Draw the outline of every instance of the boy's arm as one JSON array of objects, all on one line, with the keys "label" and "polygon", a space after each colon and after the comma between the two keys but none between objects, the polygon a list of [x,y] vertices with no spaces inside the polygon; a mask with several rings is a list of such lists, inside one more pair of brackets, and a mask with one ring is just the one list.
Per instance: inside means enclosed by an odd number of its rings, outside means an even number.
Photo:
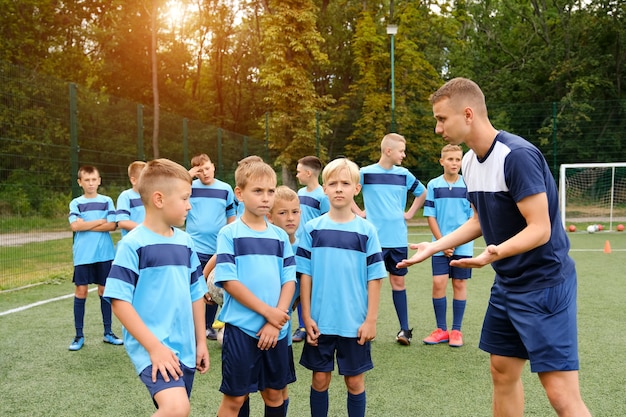
[{"label": "boy's arm", "polygon": [[352,212],[359,216],[363,218],[366,218],[366,212],[365,210],[361,210],[354,200],[352,202],[351,208]]},{"label": "boy's arm", "polygon": [[115,222],[107,221],[105,221],[105,223],[99,225],[90,230],[100,232],[108,232],[115,231],[116,227],[117,227]]},{"label": "boy's arm", "polygon": [[88,221],[86,221],[81,218],[78,218],[70,224],[70,227],[73,232],[88,231],[93,231],[97,227],[106,223],[107,223],[107,219],[99,219]]},{"label": "boy's arm", "polygon": [[413,202],[411,206],[404,216],[405,220],[409,220],[413,218],[418,210],[422,207],[425,201],[427,193],[425,190],[420,196],[414,198]]},{"label": "boy's arm", "polygon": [[121,323],[130,334],[146,349],[149,354],[152,365],[152,381],[156,382],[157,371],[160,371],[165,381],[169,382],[170,376],[176,380],[183,375],[179,361],[174,352],[169,349],[161,343],[145,324],[131,303],[118,299],[111,299],[112,310]]},{"label": "boy's arm", "polygon": [[[427,219],[428,224],[431,231],[436,240],[442,239],[443,235],[440,230],[436,217],[430,216]],[[449,257],[453,255],[454,251],[454,248],[448,248],[443,251],[445,256]]]},{"label": "boy's arm", "polygon": [[122,220],[117,222],[117,226],[121,229],[127,230],[128,231],[132,230],[139,225],[135,222],[131,220]]},{"label": "boy's arm", "polygon": [[378,314],[381,288],[382,284],[382,279],[374,279],[368,281],[368,305],[367,314],[365,320],[359,329],[357,335],[359,344],[362,345],[369,341],[373,340],[376,336],[376,325]]},{"label": "boy's arm", "polygon": [[[288,314],[288,305],[289,301],[286,301],[287,307],[281,310],[276,307],[270,306],[261,300],[243,284],[241,282],[234,280],[222,281],[222,288],[226,291],[241,304],[263,316],[271,325],[279,329],[281,329],[290,318]],[[291,291],[292,297],[293,295],[293,291]]]},{"label": "boy's arm", "polygon": [[301,274],[300,281],[300,298],[302,318],[305,325],[307,336],[307,343],[314,346],[317,346],[317,340],[320,334],[317,324],[311,317],[311,303],[312,279],[310,275],[305,274]]},{"label": "boy's arm", "polygon": [[192,307],[194,323],[196,346],[196,369],[202,374],[208,370],[210,366],[210,360],[209,353],[207,348],[205,332],[206,331],[205,318],[205,305],[203,299],[199,299],[192,303]]}]

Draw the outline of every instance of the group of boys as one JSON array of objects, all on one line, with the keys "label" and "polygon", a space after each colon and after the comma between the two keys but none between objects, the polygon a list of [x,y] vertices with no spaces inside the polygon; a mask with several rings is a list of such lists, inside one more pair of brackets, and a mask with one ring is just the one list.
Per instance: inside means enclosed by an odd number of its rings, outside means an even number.
[{"label": "group of boys", "polygon": [[[426,189],[401,163],[405,156],[406,140],[396,133],[383,137],[379,163],[361,169],[346,157],[333,160],[320,172],[328,211],[301,222],[310,207],[323,211],[321,200],[310,197],[317,179],[296,198],[293,191],[277,185],[275,170],[258,158],[239,164],[235,173],[235,200],[224,199],[228,208],[238,201],[244,209],[239,218],[226,214],[226,222],[217,232],[215,245],[199,253],[195,239],[176,228],[190,222],[194,192],[191,175],[181,166],[163,158],[146,163],[137,188],[145,209],[145,221],[120,241],[102,294],[124,327],[124,343],[138,374],[150,392],[160,415],[187,415],[194,371],[205,372],[210,364],[206,344],[206,314],[204,299],[207,292],[200,255],[214,259],[215,284],[224,289],[224,302],[218,319],[224,323],[220,417],[249,415],[249,393],[260,391],[265,404],[265,416],[286,416],[289,401],[287,385],[295,380],[289,321],[295,301],[300,300],[299,328],[306,340],[299,363],[312,371],[310,406],[312,417],[328,415],[328,392],[335,361],[347,387],[347,407],[349,416],[365,416],[366,404],[364,373],[373,367],[370,342],[375,338],[381,282],[388,272],[400,328],[395,340],[405,346],[411,342],[404,277],[409,266],[432,256],[433,298],[437,329],[424,339],[425,344],[447,343],[457,347],[463,344],[460,332],[470,268],[493,264],[497,274],[479,346],[491,354],[494,415],[518,415],[524,401],[520,380],[523,363],[530,358],[532,371],[537,372],[558,415],[589,415],[579,393],[575,321],[575,269],[567,254],[567,238],[559,230],[558,208],[553,181],[541,154],[526,141],[490,127],[481,90],[470,80],[456,78],[442,87],[431,99],[439,133],[449,144],[441,152],[443,175],[430,181]],[[432,241],[409,246],[419,251],[409,259],[406,220],[412,218],[424,202],[424,212],[433,235]],[[78,179],[89,202],[77,201],[78,206],[112,214],[111,200],[96,201],[99,179],[91,181],[87,171]],[[93,219],[70,214],[73,231],[111,231],[111,219]],[[452,331],[447,331],[445,286],[451,277],[454,291]],[[305,185],[307,169],[317,178],[319,167],[307,158],[299,161],[297,178]],[[539,323],[551,322],[556,335],[550,340],[533,337]],[[484,233],[488,248],[475,258],[471,242]],[[549,309],[535,305],[544,291],[551,291]],[[365,211],[360,210],[353,199],[362,189]],[[416,197],[405,214],[407,191]],[[462,158],[461,142],[470,146],[470,152]],[[459,173],[461,162],[470,181],[465,182]],[[105,335],[111,334],[109,326],[105,317]],[[202,181],[200,168],[194,173]],[[492,175],[499,168],[504,175]]]}]

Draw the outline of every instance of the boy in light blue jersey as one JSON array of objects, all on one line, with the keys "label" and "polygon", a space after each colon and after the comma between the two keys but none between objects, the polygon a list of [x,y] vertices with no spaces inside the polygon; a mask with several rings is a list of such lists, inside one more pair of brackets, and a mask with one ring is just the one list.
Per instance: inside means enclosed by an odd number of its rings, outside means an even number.
[{"label": "boy in light blue jersey", "polygon": [[215,272],[215,284],[224,288],[224,302],[218,319],[225,323],[222,350],[222,382],[220,387],[223,397],[218,412],[219,417],[236,417],[249,394],[260,390],[265,401],[265,417],[285,417],[285,407],[282,390],[290,383],[295,381],[295,373],[288,343],[290,308],[295,289],[295,259],[287,233],[280,228],[269,223],[266,217],[273,205],[276,188],[276,174],[270,166],[263,162],[253,161],[239,165],[235,173],[237,199],[244,203],[245,211],[239,219],[221,229],[218,235]]},{"label": "boy in light blue jersey", "polygon": [[[193,240],[203,269],[210,258],[214,255],[216,250],[217,234],[222,227],[234,221],[236,217],[236,205],[234,193],[230,185],[215,178],[215,166],[207,154],[198,154],[191,159],[191,168],[189,172],[192,177],[197,177],[192,184],[192,193],[190,201],[192,208],[188,214],[185,229]],[[205,319],[207,339],[217,340],[217,333],[213,326],[218,306],[213,303],[207,303]]]},{"label": "boy in light blue jersey", "polygon": [[[306,156],[297,161],[296,176],[299,182],[305,186],[298,190],[298,197],[300,202],[301,212],[301,222],[297,233],[301,234],[304,226],[307,222],[329,211],[330,205],[322,187],[319,183],[319,178],[322,168],[322,163],[319,158],[312,156]],[[299,324],[293,335],[293,342],[300,342],[304,340],[306,336],[306,332],[301,311],[301,306],[299,304],[297,310]]]},{"label": "boy in light blue jersey", "polygon": [[[408,256],[408,233],[406,221],[411,219],[423,204],[426,197],[426,190],[422,183],[410,172],[405,168],[399,166],[405,157],[406,139],[401,135],[394,133],[389,133],[381,140],[381,156],[378,163],[361,168],[360,175],[365,211],[361,211],[357,204],[353,205],[353,211],[362,217],[367,218],[376,227],[381,245],[383,249],[383,256],[390,281],[394,305],[401,329],[397,334],[396,341],[403,345],[409,345],[412,337],[412,328],[409,328],[408,309],[405,280],[408,269],[404,268],[395,268],[397,263]],[[415,198],[409,210],[405,212],[408,192],[413,194]]]},{"label": "boy in light blue jersey", "polygon": [[375,338],[381,283],[386,274],[382,253],[375,228],[371,223],[355,215],[352,211],[354,198],[360,190],[358,166],[344,157],[329,163],[323,171],[323,186],[330,203],[330,212],[310,221],[305,225],[297,254],[297,269],[301,274],[301,302],[308,340],[303,349],[300,364],[313,371],[310,395],[311,417],[323,417],[328,415],[329,401],[328,392],[336,355],[339,372],[343,376],[347,389],[347,402],[348,416],[365,416],[366,400],[364,372],[373,368],[370,342]]},{"label": "boy in light blue jersey", "polygon": [[101,182],[101,178],[98,169],[92,166],[82,166],[78,171],[78,183],[85,194],[72,200],[69,205],[69,218],[70,228],[74,232],[73,251],[73,263],[74,267],[73,280],[75,286],[74,311],[75,337],[69,347],[70,352],[80,350],[84,344],[83,324],[89,284],[97,284],[104,327],[103,341],[115,345],[121,345],[122,341],[112,331],[112,314],[110,305],[102,299],[105,283],[115,252],[113,242],[109,232],[115,231],[115,208],[111,198],[97,193]]},{"label": "boy in light blue jersey", "polygon": [[139,194],[137,190],[137,185],[141,172],[147,163],[141,161],[133,161],[128,168],[128,174],[132,187],[122,192],[118,197],[117,202],[116,223],[121,232],[122,238],[131,230],[141,223],[145,217],[145,210]]},{"label": "boy in light blue jersey", "polygon": [[190,209],[191,177],[185,168],[167,159],[158,159],[149,162],[142,173],[138,186],[146,211],[145,221],[119,242],[115,258],[106,283],[104,297],[111,302],[114,313],[124,326],[123,336],[127,352],[140,378],[147,388],[158,411],[153,415],[190,415],[190,398],[195,371],[206,372],[209,366],[209,356],[206,344],[204,317],[204,295],[208,292],[192,239],[187,233],[180,230]]},{"label": "boy in light blue jersey", "polygon": [[[461,329],[466,304],[467,292],[467,280],[471,278],[471,268],[459,268],[450,266],[451,260],[473,257],[473,240],[453,248],[447,249],[436,254],[431,258],[432,262],[433,277],[432,300],[437,325],[436,329],[422,341],[426,344],[435,344],[448,342],[450,347],[459,347],[463,345]],[[467,197],[467,189],[462,177],[459,173],[463,154],[461,146],[448,144],[441,151],[440,163],[445,171],[442,175],[429,181],[427,188],[427,195],[424,207],[424,215],[427,220],[435,241],[450,233],[458,228],[473,216],[473,211]],[[449,277],[452,279],[453,291],[453,315],[452,330],[448,332],[446,317],[447,304],[446,289]]]}]

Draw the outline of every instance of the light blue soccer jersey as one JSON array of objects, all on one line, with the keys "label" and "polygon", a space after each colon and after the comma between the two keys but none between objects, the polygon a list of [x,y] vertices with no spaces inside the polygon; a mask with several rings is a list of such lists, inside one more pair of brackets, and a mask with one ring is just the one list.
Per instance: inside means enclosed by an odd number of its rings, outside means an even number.
[{"label": "light blue soccer jersey", "polygon": [[301,234],[304,226],[307,222],[329,211],[330,207],[328,198],[324,192],[322,185],[310,192],[304,187],[300,188],[297,193],[299,198],[301,213],[301,217],[298,234]]},{"label": "light blue soccer jersey", "polygon": [[[467,197],[467,189],[462,176],[460,175],[455,183],[450,184],[445,180],[443,175],[429,181],[427,188],[427,194],[423,212],[425,217],[434,217],[437,221],[441,233],[445,236],[458,228],[474,215],[470,203]],[[473,240],[455,248],[454,255],[465,256],[473,256]],[[443,252],[439,252],[433,256],[443,256]],[[433,235],[432,241],[436,240]]]},{"label": "light blue soccer jersey", "polygon": [[416,197],[420,196],[426,190],[422,183],[404,167],[394,166],[388,170],[383,169],[380,165],[375,164],[360,168],[360,180],[367,219],[376,227],[381,246],[385,248],[393,248],[406,247],[408,242],[408,232],[404,216],[407,200],[407,193],[411,192]]},{"label": "light blue soccer jersey", "polygon": [[[145,217],[145,208],[139,194],[131,188],[124,191],[118,196],[117,204],[116,221],[117,222],[130,220],[138,224],[142,223]],[[128,232],[128,230],[120,228],[122,237],[124,237]]]},{"label": "light blue soccer jersey", "polygon": [[387,276],[380,246],[375,228],[371,223],[357,216],[352,221],[345,223],[336,223],[326,214],[310,221],[305,226],[297,253],[297,271],[312,277],[311,314],[322,334],[346,337],[357,337],[358,329],[366,319],[368,308],[368,284],[370,280],[381,279]]},{"label": "light blue soccer jersey", "polygon": [[[202,298],[208,291],[192,240],[188,234],[173,227],[174,236],[168,237],[155,233],[141,224],[118,243],[116,255],[105,286],[104,298],[108,300],[117,299],[131,303],[144,323],[160,342],[173,351],[182,363],[191,368],[196,368],[196,342],[192,303]],[[123,328],[123,337],[126,350],[138,374],[151,364],[150,357],[145,348],[129,333]]]},{"label": "light blue soccer jersey", "polygon": [[[258,298],[270,306],[277,306],[282,286],[288,282],[295,281],[295,259],[287,233],[278,227],[266,222],[266,231],[257,231],[250,229],[239,219],[221,229],[217,239],[217,245],[215,275],[215,282],[216,286],[223,286],[224,281],[239,281]],[[266,323],[265,317],[242,305],[225,290],[224,295],[224,303],[219,315],[219,320],[237,327],[252,337],[259,338],[255,335]],[[286,323],[279,333],[279,339],[286,337],[290,329]]]},{"label": "light blue soccer jersey", "polygon": [[[74,233],[73,250],[73,266],[90,264],[113,260],[115,253],[114,245],[109,232],[87,231],[80,231]],[[91,221],[100,219],[104,219],[108,222],[116,222],[116,213],[112,198],[98,194],[93,198],[87,198],[83,195],[72,200],[69,205],[69,222],[70,224],[81,219],[84,221]]]},{"label": "light blue soccer jersey", "polygon": [[515,235],[527,225],[516,204],[525,197],[546,192],[551,226],[551,237],[548,242],[527,252],[493,262],[492,266],[497,273],[496,280],[507,290],[521,292],[551,287],[563,281],[564,277],[574,276],[574,262],[569,256],[569,241],[561,222],[556,183],[542,154],[534,145],[520,137],[504,131],[500,131],[488,153],[480,160],[471,149],[463,156],[462,169],[470,200],[477,212],[486,244],[498,245]]},{"label": "light blue soccer jersey", "polygon": [[213,255],[216,250],[216,246],[217,234],[221,228],[227,224],[227,219],[236,215],[235,197],[231,185],[217,179],[210,185],[205,185],[198,179],[193,181],[190,201],[192,208],[188,213],[185,230],[190,234],[195,243],[197,252],[203,254]]}]

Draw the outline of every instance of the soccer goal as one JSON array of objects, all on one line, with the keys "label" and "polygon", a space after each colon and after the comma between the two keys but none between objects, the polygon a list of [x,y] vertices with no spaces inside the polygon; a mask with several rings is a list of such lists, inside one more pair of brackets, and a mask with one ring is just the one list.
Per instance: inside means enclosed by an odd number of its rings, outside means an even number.
[{"label": "soccer goal", "polygon": [[560,165],[559,191],[563,228],[568,223],[602,224],[606,230],[614,230],[615,224],[626,222],[626,162],[622,163],[600,163],[566,164]]}]

